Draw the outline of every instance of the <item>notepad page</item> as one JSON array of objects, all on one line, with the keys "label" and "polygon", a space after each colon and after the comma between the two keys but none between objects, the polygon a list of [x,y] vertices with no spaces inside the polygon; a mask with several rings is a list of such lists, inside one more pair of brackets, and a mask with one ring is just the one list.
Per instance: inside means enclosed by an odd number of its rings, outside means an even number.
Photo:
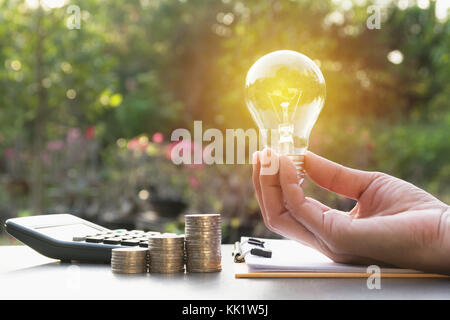
[{"label": "notepad page", "polygon": [[[250,272],[310,272],[363,273],[367,272],[367,266],[360,266],[336,263],[318,251],[292,240],[268,239],[256,238],[265,242],[263,247],[272,250],[272,258],[267,258],[246,254],[245,261],[248,266]],[[409,269],[391,268],[381,268],[381,273],[421,273],[421,272]],[[242,245],[242,252],[257,247],[246,243]],[[241,237],[241,243],[244,243],[249,237]]]}]

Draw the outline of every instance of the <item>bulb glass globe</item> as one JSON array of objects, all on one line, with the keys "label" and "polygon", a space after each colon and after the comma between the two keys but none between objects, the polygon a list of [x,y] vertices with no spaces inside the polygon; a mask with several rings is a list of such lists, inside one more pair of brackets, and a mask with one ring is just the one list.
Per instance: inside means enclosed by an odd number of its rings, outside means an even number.
[{"label": "bulb glass globe", "polygon": [[326,95],[326,87],[324,78],[318,66],[308,57],[300,53],[289,50],[281,50],[267,54],[256,61],[249,70],[246,79],[246,102],[252,116],[260,130],[264,146],[269,147],[279,154],[286,155],[291,158],[296,166],[300,184],[303,180],[304,172],[303,168],[304,158],[308,145],[310,133],[323,107]]}]

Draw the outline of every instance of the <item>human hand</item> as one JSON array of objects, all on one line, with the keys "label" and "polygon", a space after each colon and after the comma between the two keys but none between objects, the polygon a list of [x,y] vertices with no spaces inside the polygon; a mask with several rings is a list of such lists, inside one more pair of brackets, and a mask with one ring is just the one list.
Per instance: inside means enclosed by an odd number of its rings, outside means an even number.
[{"label": "human hand", "polygon": [[[278,156],[269,149],[253,154],[253,181],[257,197],[266,226],[271,230],[285,237],[293,239],[318,250],[336,262],[362,264],[394,265],[399,267],[450,274],[450,207],[426,192],[409,183],[386,174],[378,172],[368,172],[347,168],[309,152],[305,155],[305,170],[310,179],[323,188],[359,201],[349,213],[333,209],[311,198],[306,197],[298,183],[294,164],[285,156]],[[277,172],[264,172],[264,168],[270,166],[274,161],[280,161]]]}]

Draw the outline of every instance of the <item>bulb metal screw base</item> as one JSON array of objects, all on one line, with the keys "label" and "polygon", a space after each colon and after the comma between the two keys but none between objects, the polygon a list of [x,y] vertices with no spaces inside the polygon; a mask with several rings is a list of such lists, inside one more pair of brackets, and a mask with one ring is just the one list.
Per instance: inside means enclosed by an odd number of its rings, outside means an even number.
[{"label": "bulb metal screw base", "polygon": [[296,168],[297,176],[297,177],[299,181],[299,185],[301,185],[304,180],[305,173],[304,166],[304,155],[296,154],[288,154],[287,157],[289,157],[293,162]]}]

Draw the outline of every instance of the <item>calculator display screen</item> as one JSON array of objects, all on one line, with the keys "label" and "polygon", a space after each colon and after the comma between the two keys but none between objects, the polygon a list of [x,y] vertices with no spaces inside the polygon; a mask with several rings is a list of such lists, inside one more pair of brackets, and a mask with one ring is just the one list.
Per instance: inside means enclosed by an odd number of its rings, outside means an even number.
[{"label": "calculator display screen", "polygon": [[81,236],[92,235],[97,233],[102,230],[92,227],[82,223],[65,225],[54,226],[50,226],[35,228],[38,231],[52,238],[65,241],[71,241],[74,236]]}]

